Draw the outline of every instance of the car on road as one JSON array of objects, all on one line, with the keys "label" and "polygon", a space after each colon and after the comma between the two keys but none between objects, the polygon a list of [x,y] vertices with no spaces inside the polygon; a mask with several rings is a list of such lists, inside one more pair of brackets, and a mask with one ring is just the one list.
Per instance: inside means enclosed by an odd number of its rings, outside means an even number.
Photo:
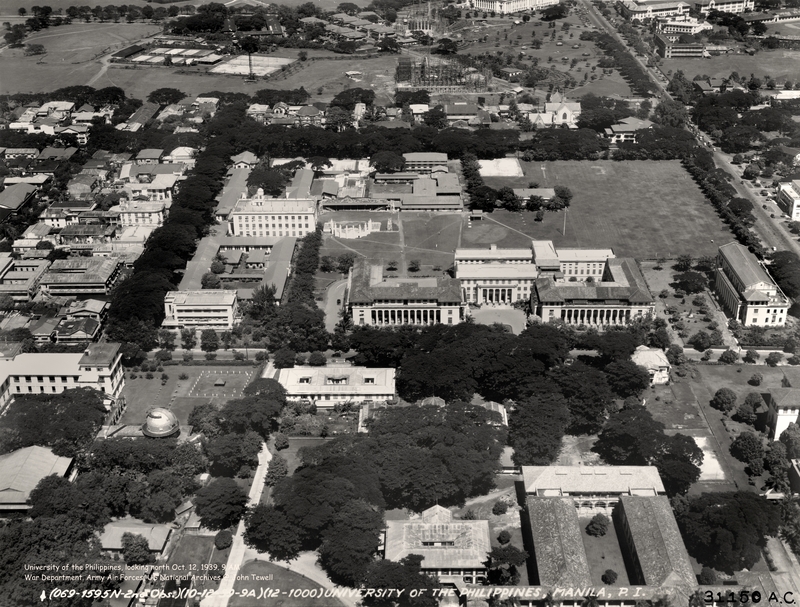
[{"label": "car on road", "polygon": [[770,193],[766,190],[761,190],[760,194],[763,196],[768,196],[769,194]]}]

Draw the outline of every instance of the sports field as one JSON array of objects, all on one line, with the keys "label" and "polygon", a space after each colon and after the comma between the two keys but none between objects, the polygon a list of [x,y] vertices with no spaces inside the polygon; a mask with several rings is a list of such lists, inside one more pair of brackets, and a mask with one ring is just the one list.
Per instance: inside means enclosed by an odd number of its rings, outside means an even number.
[{"label": "sports field", "polygon": [[[664,72],[682,70],[688,79],[692,80],[696,75],[708,75],[714,77],[726,77],[735,71],[744,76],[752,74],[762,77],[767,74],[776,80],[779,84],[789,80],[795,83],[800,80],[800,51],[795,51],[783,49],[763,50],[751,56],[746,54],[722,55],[699,60],[690,58],[672,59],[664,59],[660,69]],[[800,29],[795,33],[800,36]]]},{"label": "sports field", "polygon": [[193,398],[224,399],[241,398],[243,388],[252,381],[254,373],[252,369],[241,369],[234,368],[228,369],[203,370],[190,388],[188,396]]},{"label": "sports field", "polygon": [[249,72],[251,63],[253,74],[259,76],[265,76],[281,69],[281,67],[292,63],[293,59],[271,56],[255,55],[251,56],[249,62],[247,56],[242,55],[234,57],[217,65],[210,70],[211,73],[220,74],[247,75]]},{"label": "sports field", "polygon": [[497,211],[465,228],[462,234],[462,246],[496,244],[500,247],[525,246],[531,238],[553,240],[557,247],[611,247],[617,255],[648,259],[663,257],[673,258],[684,253],[696,256],[715,255],[719,244],[733,240],[733,236],[678,161],[637,161],[625,162],[603,161],[522,162],[525,178],[485,178],[486,183],[495,188],[504,186],[527,187],[530,182],[537,182],[540,187],[568,186],[574,194],[566,219],[566,236],[563,232],[565,212],[547,212],[542,223],[535,222],[533,213],[525,212],[521,214]]}]

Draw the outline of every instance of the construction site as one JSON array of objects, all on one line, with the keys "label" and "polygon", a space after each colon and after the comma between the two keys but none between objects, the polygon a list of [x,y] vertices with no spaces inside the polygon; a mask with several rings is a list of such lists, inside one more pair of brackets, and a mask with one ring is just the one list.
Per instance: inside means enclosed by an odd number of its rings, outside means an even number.
[{"label": "construction site", "polygon": [[426,55],[405,55],[398,58],[398,63],[395,76],[398,90],[414,91],[419,90],[426,90],[431,93],[442,94],[477,93],[487,91],[492,79],[490,70],[481,71],[476,68],[463,65],[457,61]]}]

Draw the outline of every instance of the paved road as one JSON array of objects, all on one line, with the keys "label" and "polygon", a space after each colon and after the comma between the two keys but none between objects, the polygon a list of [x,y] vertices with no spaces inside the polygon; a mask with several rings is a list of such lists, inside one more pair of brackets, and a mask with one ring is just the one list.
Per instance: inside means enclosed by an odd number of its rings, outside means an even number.
[{"label": "paved road", "polygon": [[324,301],[322,307],[325,314],[326,331],[333,332],[336,325],[340,319],[339,313],[342,307],[341,303],[336,303],[343,301],[347,280],[340,280],[331,284],[326,291]]}]

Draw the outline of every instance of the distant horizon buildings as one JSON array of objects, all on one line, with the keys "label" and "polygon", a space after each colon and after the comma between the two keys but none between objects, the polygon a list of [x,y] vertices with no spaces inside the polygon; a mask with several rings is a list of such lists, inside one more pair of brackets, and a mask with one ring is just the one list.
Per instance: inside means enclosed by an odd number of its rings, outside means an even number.
[{"label": "distant horizon buildings", "polygon": [[552,6],[559,4],[559,0],[470,0],[470,7],[487,12],[494,12],[498,14],[510,14],[519,12],[540,10]]}]

